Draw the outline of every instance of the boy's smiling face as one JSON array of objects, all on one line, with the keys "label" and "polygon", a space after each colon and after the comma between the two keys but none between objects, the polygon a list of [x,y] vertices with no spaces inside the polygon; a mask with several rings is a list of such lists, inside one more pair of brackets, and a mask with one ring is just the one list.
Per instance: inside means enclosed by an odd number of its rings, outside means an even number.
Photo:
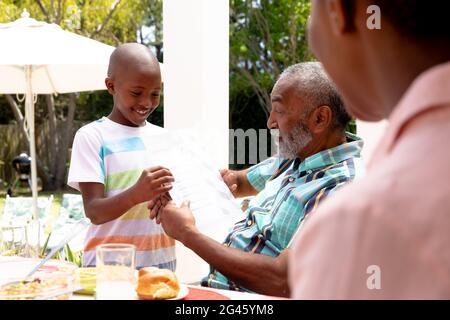
[{"label": "boy's smiling face", "polygon": [[152,60],[144,55],[132,55],[132,59],[122,59],[118,60],[111,75],[105,81],[108,91],[114,96],[114,107],[109,117],[112,120],[123,125],[135,127],[144,126],[149,115],[156,109],[160,102],[161,84],[161,76],[159,64],[156,60]]}]

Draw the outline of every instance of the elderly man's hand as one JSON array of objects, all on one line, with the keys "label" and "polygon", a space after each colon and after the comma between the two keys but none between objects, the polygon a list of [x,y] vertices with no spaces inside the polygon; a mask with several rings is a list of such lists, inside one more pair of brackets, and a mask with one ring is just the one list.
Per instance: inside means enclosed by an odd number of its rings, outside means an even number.
[{"label": "elderly man's hand", "polygon": [[221,176],[231,192],[234,196],[237,190],[238,186],[238,179],[236,173],[231,170],[225,169],[223,169],[219,171]]},{"label": "elderly man's hand", "polygon": [[185,238],[189,233],[193,231],[197,231],[195,224],[195,219],[189,206],[189,201],[184,201],[180,207],[178,207],[171,201],[162,209],[162,213],[158,216],[156,221],[158,224],[161,223],[167,235],[183,243]]}]

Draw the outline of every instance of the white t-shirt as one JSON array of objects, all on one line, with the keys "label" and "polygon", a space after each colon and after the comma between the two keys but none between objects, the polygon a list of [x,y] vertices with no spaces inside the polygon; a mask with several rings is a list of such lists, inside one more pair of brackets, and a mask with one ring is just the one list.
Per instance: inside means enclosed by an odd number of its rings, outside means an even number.
[{"label": "white t-shirt", "polygon": [[[111,197],[131,187],[138,179],[144,169],[156,165],[151,160],[151,147],[146,144],[146,137],[160,133],[165,129],[146,122],[144,127],[131,127],[119,124],[104,117],[101,119],[84,126],[77,131],[74,139],[68,179],[68,185],[79,190],[79,182],[96,182],[104,185],[106,197]],[[116,219],[100,225],[90,225],[85,242],[83,265],[88,266],[95,266],[95,246],[104,243],[132,243],[137,247],[136,264],[138,268],[146,266],[155,266],[175,270],[175,241],[164,233],[162,227],[150,220],[146,202],[133,207]]]}]

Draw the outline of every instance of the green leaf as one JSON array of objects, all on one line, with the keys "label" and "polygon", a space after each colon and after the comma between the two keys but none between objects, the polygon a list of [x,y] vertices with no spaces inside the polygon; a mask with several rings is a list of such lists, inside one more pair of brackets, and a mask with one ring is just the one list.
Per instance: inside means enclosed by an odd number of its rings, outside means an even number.
[{"label": "green leaf", "polygon": [[47,249],[49,241],[50,238],[52,233],[50,232],[46,240],[41,252],[41,257],[44,257],[46,254]]},{"label": "green leaf", "polygon": [[66,251],[67,261],[71,262],[75,262],[75,260],[72,250],[71,250],[69,245],[67,243],[65,247]]}]

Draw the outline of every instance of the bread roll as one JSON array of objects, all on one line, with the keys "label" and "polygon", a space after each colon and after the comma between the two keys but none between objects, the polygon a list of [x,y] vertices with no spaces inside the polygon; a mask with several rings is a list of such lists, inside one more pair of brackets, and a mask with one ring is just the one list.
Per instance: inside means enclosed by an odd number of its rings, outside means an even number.
[{"label": "bread roll", "polygon": [[168,299],[173,298],[177,296],[180,289],[179,283],[177,278],[175,274],[171,270],[165,269],[161,269],[154,267],[147,267],[139,270],[138,284],[136,290],[136,291],[140,299],[151,300]]}]

